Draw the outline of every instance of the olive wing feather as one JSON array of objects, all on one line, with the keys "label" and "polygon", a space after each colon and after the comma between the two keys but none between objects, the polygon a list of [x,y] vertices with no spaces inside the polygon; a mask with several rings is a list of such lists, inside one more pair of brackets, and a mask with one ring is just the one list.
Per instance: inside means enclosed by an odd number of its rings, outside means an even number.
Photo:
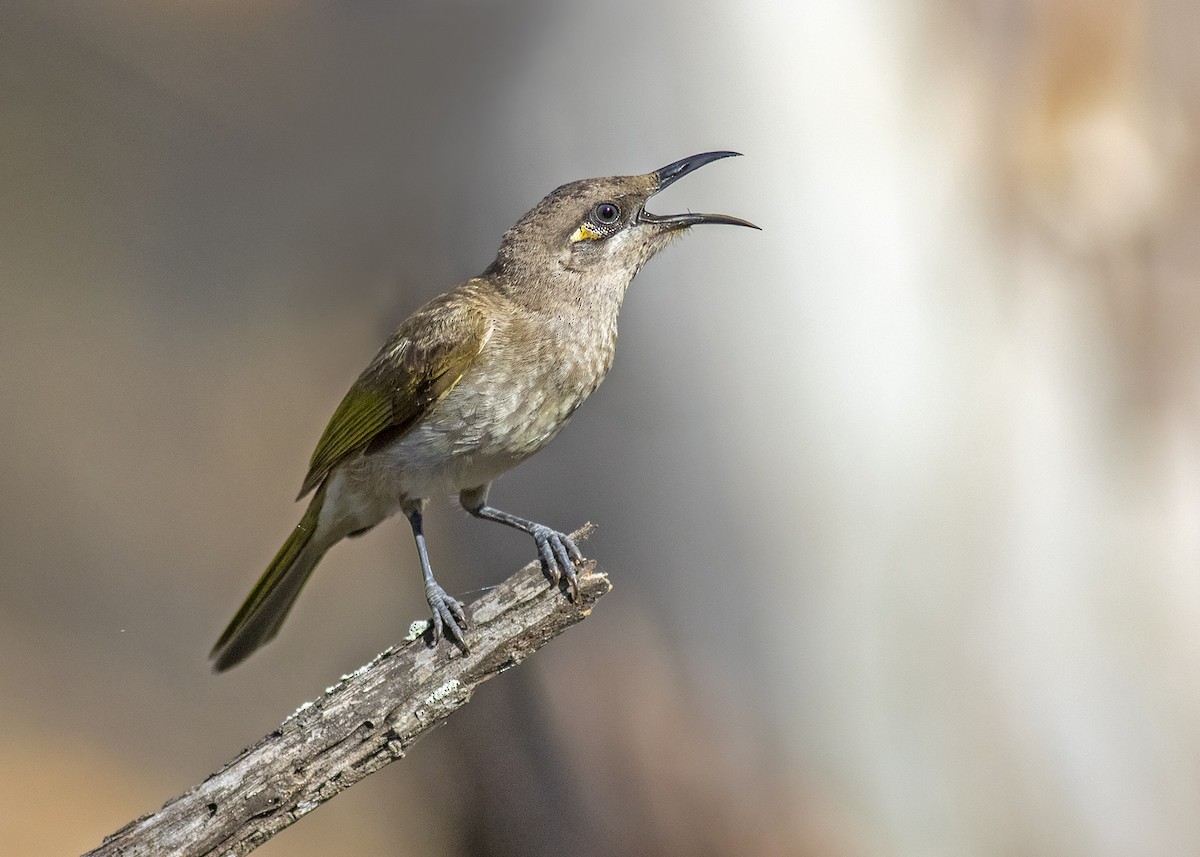
[{"label": "olive wing feather", "polygon": [[299,497],[303,497],[319,485],[334,467],[348,455],[369,444],[383,432],[402,432],[412,427],[434,405],[448,394],[472,365],[489,338],[492,329],[486,314],[479,309],[443,298],[436,300],[416,313],[397,330],[355,382],[335,411],[314,452]]}]

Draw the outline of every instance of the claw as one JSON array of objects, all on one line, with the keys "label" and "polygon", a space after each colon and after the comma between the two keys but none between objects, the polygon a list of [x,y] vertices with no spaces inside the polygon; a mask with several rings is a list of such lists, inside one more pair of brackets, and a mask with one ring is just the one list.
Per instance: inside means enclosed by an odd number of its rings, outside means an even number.
[{"label": "claw", "polygon": [[578,578],[573,564],[567,567],[566,576],[571,596],[573,602],[578,600],[579,594]]},{"label": "claw", "polygon": [[573,561],[569,554],[567,549],[563,542],[563,537],[556,534],[551,541],[557,561],[569,583],[573,598],[578,597],[578,583]]},{"label": "claw", "polygon": [[553,585],[557,585],[560,579],[559,567],[552,547],[548,535],[535,535],[535,537],[544,573],[549,577]]},{"label": "claw", "polygon": [[469,624],[464,608],[460,602],[447,594],[439,585],[435,584],[426,588],[426,595],[432,616],[432,641],[435,646],[444,634],[461,649],[464,655],[469,654],[469,649],[465,641],[465,631]]},{"label": "claw", "polygon": [[533,533],[538,549],[544,571],[555,586],[563,579],[567,581],[572,599],[577,599],[579,595],[578,580],[575,565],[583,562],[583,555],[570,537],[544,526],[540,526]]}]

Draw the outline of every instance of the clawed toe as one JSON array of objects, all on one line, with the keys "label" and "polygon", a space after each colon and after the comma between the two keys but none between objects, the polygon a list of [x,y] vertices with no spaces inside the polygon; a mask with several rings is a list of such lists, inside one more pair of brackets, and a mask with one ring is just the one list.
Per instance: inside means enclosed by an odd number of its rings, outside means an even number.
[{"label": "clawed toe", "polygon": [[476,517],[497,522],[532,535],[535,541],[543,572],[553,585],[557,586],[565,579],[573,599],[578,599],[579,589],[576,565],[584,563],[584,557],[575,543],[569,536],[544,525],[504,512],[486,504],[487,484],[471,491],[463,492],[460,499],[464,507]]},{"label": "clawed toe", "polygon": [[470,653],[465,640],[465,631],[470,626],[465,610],[460,602],[447,594],[440,586],[436,585],[427,588],[426,594],[432,617],[432,644],[436,646],[443,634],[457,645],[465,655]]},{"label": "clawed toe", "polygon": [[583,557],[577,546],[569,536],[546,527],[541,527],[533,532],[544,572],[554,585],[558,585],[565,577],[573,599],[577,599],[579,594],[576,563],[583,563]]}]

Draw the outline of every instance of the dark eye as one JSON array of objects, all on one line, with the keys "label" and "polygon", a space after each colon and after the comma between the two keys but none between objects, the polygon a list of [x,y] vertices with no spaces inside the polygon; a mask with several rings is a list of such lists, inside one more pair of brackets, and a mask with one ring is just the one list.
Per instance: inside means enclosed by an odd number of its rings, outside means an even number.
[{"label": "dark eye", "polygon": [[595,207],[593,214],[596,222],[603,225],[611,225],[617,222],[620,217],[621,213],[619,206],[615,203],[611,202],[602,202]]}]

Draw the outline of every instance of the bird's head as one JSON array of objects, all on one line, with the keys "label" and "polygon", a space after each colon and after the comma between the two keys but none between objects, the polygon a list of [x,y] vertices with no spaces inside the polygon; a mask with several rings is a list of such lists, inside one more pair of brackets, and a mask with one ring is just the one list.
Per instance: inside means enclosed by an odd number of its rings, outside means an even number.
[{"label": "bird's head", "polygon": [[728,150],[693,155],[643,175],[586,179],[563,185],[548,195],[506,232],[492,271],[532,276],[569,271],[587,278],[613,278],[628,283],[640,268],[672,239],[691,226],[708,223],[759,228],[742,219],[722,214],[689,213],[672,215],[650,214],[645,207],[649,198],[687,174],[710,162],[739,154]]}]

